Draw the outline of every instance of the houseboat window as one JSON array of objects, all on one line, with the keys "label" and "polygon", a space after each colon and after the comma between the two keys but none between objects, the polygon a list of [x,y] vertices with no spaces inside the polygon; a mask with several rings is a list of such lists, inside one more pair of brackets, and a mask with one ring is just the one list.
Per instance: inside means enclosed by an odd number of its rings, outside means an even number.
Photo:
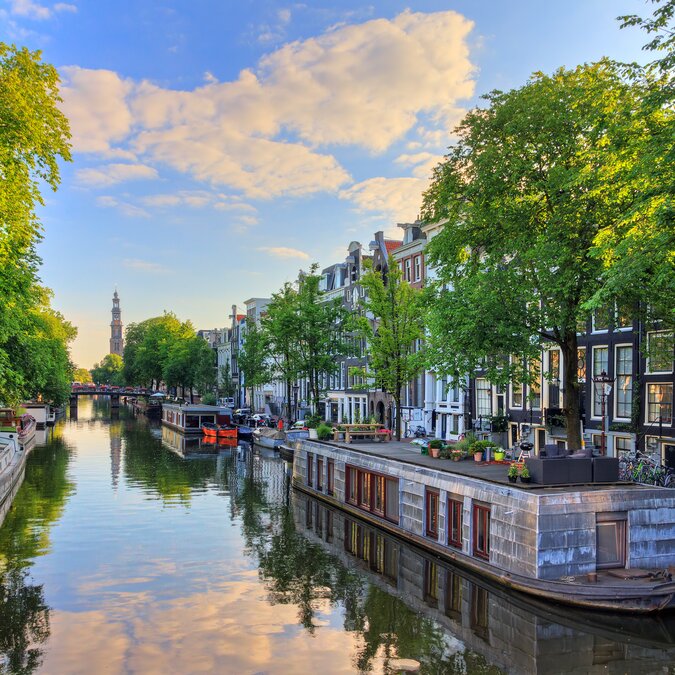
[{"label": "houseboat window", "polygon": [[475,556],[489,560],[489,547],[490,513],[490,507],[478,504],[474,504],[473,509],[473,552]]},{"label": "houseboat window", "polygon": [[399,519],[399,480],[387,478],[386,483],[385,517],[389,520],[398,523]]},{"label": "houseboat window", "polygon": [[596,518],[596,565],[597,569],[616,568],[623,568],[626,564],[626,513],[597,513]]},{"label": "houseboat window", "polygon": [[447,512],[448,514],[448,545],[460,549],[462,548],[462,518],[463,502],[457,499],[449,499]]},{"label": "houseboat window", "polygon": [[487,641],[489,640],[489,597],[488,592],[484,589],[472,584],[471,595],[471,628],[477,636]]},{"label": "houseboat window", "polygon": [[445,599],[445,614],[452,619],[461,623],[461,577],[447,569],[446,574]]},{"label": "houseboat window", "polygon": [[200,417],[195,415],[185,415],[185,428],[190,429],[196,429],[200,428]]},{"label": "houseboat window", "polygon": [[317,457],[317,464],[316,487],[318,491],[323,491],[323,477],[324,461],[322,457]]},{"label": "houseboat window", "polygon": [[373,511],[380,515],[384,515],[385,499],[385,480],[384,476],[375,475],[377,476],[373,476],[374,492]]},{"label": "houseboat window", "polygon": [[334,495],[334,459],[327,459],[327,495]]},{"label": "houseboat window", "polygon": [[616,346],[615,370],[616,382],[616,393],[615,400],[616,410],[615,417],[626,419],[630,419],[632,406],[632,373],[633,369],[632,358],[633,347],[629,345]]},{"label": "houseboat window", "polygon": [[647,365],[646,372],[651,374],[662,373],[669,373],[673,371],[673,332],[654,332],[648,334],[647,359]]},{"label": "houseboat window", "polygon": [[370,481],[371,477],[368,473],[361,471],[358,472],[359,484],[359,506],[370,511],[370,499],[371,495],[370,490]]},{"label": "houseboat window", "polygon": [[438,590],[439,586],[438,581],[438,565],[430,560],[425,559],[424,563],[425,567],[424,572],[424,599],[427,604],[432,607],[437,607],[439,594]]},{"label": "houseboat window", "polygon": [[659,423],[663,425],[670,425],[672,422],[672,413],[673,385],[662,383],[648,383],[647,410],[647,423]]},{"label": "houseboat window", "polygon": [[358,476],[357,470],[353,467],[346,467],[347,481],[347,495],[346,502],[356,505],[357,503],[357,493],[358,487],[357,474]]},{"label": "houseboat window", "polygon": [[307,485],[311,487],[313,484],[313,454],[307,452]]},{"label": "houseboat window", "polygon": [[438,539],[438,524],[439,502],[439,491],[427,488],[425,499],[425,527],[426,535]]},{"label": "houseboat window", "polygon": [[[593,348],[593,375],[598,376],[603,372],[608,373],[608,348],[605,346]],[[598,383],[594,383],[593,417],[600,417],[602,413],[602,389],[605,385]]]}]

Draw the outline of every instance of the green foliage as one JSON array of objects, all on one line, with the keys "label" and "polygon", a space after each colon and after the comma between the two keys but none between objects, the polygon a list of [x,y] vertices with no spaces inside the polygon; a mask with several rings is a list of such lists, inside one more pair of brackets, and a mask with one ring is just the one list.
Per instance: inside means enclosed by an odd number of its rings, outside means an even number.
[{"label": "green foliage", "polygon": [[320,440],[328,440],[332,439],[333,434],[331,426],[325,423],[320,423],[317,428],[317,435]]},{"label": "green foliage", "polygon": [[531,475],[527,466],[525,465],[524,465],[520,472],[520,477],[524,479],[527,479],[531,477]]},{"label": "green foliage", "polygon": [[[458,140],[443,163],[435,170],[433,182],[423,201],[426,220],[447,222],[440,233],[427,246],[429,263],[437,269],[438,281],[429,292],[429,361],[440,373],[467,375],[485,363],[487,377],[492,383],[529,382],[533,375],[527,364],[538,360],[543,344],[557,343],[563,354],[567,425],[571,444],[579,443],[579,392],[576,372],[577,324],[607,293],[624,299],[632,284],[616,283],[610,290],[601,259],[626,239],[626,222],[642,187],[632,169],[653,129],[668,112],[646,114],[642,107],[644,89],[624,78],[618,65],[605,61],[551,74],[536,73],[524,87],[508,92],[494,91],[486,96],[487,107],[470,111],[457,129]],[[511,360],[497,355],[516,355]]]},{"label": "green foliage", "polygon": [[93,382],[92,377],[90,371],[85,368],[76,368],[73,372],[73,381],[83,383],[88,383]]},{"label": "green foliage", "polygon": [[436,448],[441,449],[444,445],[444,443],[442,439],[436,439],[436,438],[431,440],[428,444],[429,449],[430,448]]},{"label": "green foliage", "polygon": [[201,398],[201,403],[207,405],[216,405],[217,402],[215,394],[211,393],[205,393]]},{"label": "green foliage", "polygon": [[[398,265],[390,258],[387,278],[379,271],[372,269],[372,265],[366,260],[366,272],[359,280],[366,293],[361,303],[362,314],[354,319],[354,325],[359,335],[366,339],[371,373],[376,387],[380,387],[391,394],[399,411],[403,387],[421,372],[424,364],[423,353],[419,347],[424,334],[421,294],[402,278],[402,273]],[[401,433],[400,414],[396,416],[396,438],[400,441]]]},{"label": "green foliage", "polygon": [[308,428],[317,428],[321,421],[321,416],[316,413],[312,413],[307,415],[305,419],[305,423]]},{"label": "green foliage", "polygon": [[263,385],[272,379],[272,370],[270,364],[270,344],[267,332],[252,319],[247,319],[242,348],[239,353],[238,358],[239,368],[243,375],[244,385],[251,390],[250,404],[253,405],[253,398],[252,393],[254,388]]},{"label": "green foliage", "polygon": [[469,452],[470,448],[477,439],[473,432],[468,432],[463,439],[461,439],[454,445],[454,449],[459,450],[463,452]]},{"label": "green foliage", "polygon": [[508,477],[513,478],[517,478],[518,476],[518,467],[516,463],[512,462],[509,467],[508,472]]},{"label": "green foliage", "polygon": [[192,392],[195,387],[202,394],[211,393],[215,383],[215,356],[213,351],[202,338],[193,334],[188,337],[180,337],[174,340],[169,349],[163,368],[163,379],[168,386],[179,386]]},{"label": "green foliage", "polygon": [[59,109],[58,75],[53,66],[42,62],[40,53],[0,43],[0,288],[3,292],[0,307],[0,402],[11,403],[40,395],[59,404],[66,399],[72,374],[68,345],[77,332],[61,315],[50,308],[50,292],[39,285],[38,272],[40,261],[35,248],[41,237],[41,228],[35,209],[44,203],[40,190],[42,182],[55,191],[60,181],[58,159],[70,160],[68,122]]},{"label": "green foliage", "polygon": [[220,367],[217,385],[218,392],[218,396],[227,397],[233,397],[236,391],[235,385],[232,379],[231,369],[229,360],[227,360],[224,365]]},{"label": "green foliage", "polygon": [[107,354],[100,363],[95,364],[92,370],[90,379],[99,384],[114,385],[119,386],[124,384],[124,378],[123,374],[124,366],[122,357],[116,354]]},{"label": "green foliage", "polygon": [[479,452],[484,453],[489,448],[493,448],[498,447],[497,443],[489,440],[474,440],[469,449],[471,453]]}]

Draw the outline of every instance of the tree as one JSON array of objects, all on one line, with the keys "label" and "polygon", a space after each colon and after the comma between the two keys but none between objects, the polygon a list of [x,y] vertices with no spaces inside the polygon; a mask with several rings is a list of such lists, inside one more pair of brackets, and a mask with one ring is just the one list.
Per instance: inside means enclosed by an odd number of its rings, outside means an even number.
[{"label": "tree", "polygon": [[275,366],[275,375],[282,379],[285,385],[287,407],[286,416],[289,420],[293,415],[291,408],[291,391],[292,383],[297,380],[300,370],[300,361],[298,349],[298,337],[300,330],[298,308],[298,293],[290,283],[286,283],[279,292],[273,294],[270,302],[262,319],[262,325],[269,338],[270,349]]},{"label": "tree", "polygon": [[168,386],[181,386],[184,390],[189,388],[191,401],[193,400],[195,387],[202,394],[212,390],[215,384],[215,367],[213,351],[203,339],[193,334],[189,337],[174,341],[169,350],[163,369],[163,378]]},{"label": "tree", "polygon": [[[56,367],[57,362],[63,370],[51,370],[57,398],[61,396],[63,374],[69,374],[70,364],[67,349],[69,331],[61,317],[49,309],[49,292],[38,284],[37,273],[40,262],[35,247],[41,237],[41,226],[35,210],[37,204],[44,204],[40,190],[41,182],[56,190],[60,180],[58,159],[70,160],[68,121],[59,109],[58,75],[54,67],[42,62],[40,53],[17,48],[0,42],[0,284],[3,293],[0,308],[0,400],[9,403],[15,402],[44,387],[46,370]],[[44,349],[50,360],[43,368],[33,360],[29,347]],[[42,382],[30,382],[31,373],[39,374]]]},{"label": "tree", "polygon": [[117,354],[107,354],[100,363],[96,363],[91,371],[91,377],[95,383],[120,386],[124,383],[124,365],[122,357]]},{"label": "tree", "polygon": [[217,391],[218,397],[234,397],[235,391],[235,386],[232,380],[231,368],[229,360],[228,360],[220,367],[217,378]]},{"label": "tree", "polygon": [[589,305],[603,287],[603,269],[595,257],[599,240],[618,234],[619,224],[632,206],[637,185],[616,161],[634,161],[637,144],[627,143],[627,138],[649,134],[649,120],[639,115],[642,91],[622,77],[616,65],[606,60],[571,70],[559,70],[550,76],[537,72],[523,88],[504,93],[496,90],[486,96],[488,107],[470,111],[456,130],[459,140],[436,171],[424,199],[424,217],[430,221],[447,221],[445,228],[428,245],[429,261],[438,271],[439,281],[432,287],[428,326],[430,364],[449,374],[472,374],[479,365],[493,384],[538,379],[540,350],[552,344],[560,347],[564,362],[564,386],[569,447],[581,447],[577,355],[577,325],[587,318]]},{"label": "tree", "polygon": [[90,371],[85,368],[76,368],[73,373],[73,381],[83,383],[88,383],[93,382]]},{"label": "tree", "polygon": [[366,272],[361,278],[360,283],[366,293],[360,304],[364,314],[356,318],[357,331],[367,340],[369,364],[369,373],[374,379],[375,386],[380,387],[391,394],[395,401],[397,413],[395,430],[397,440],[401,439],[401,400],[403,387],[420,373],[424,366],[423,353],[419,348],[420,342],[424,336],[423,313],[420,292],[414,289],[403,278],[401,268],[390,258],[388,276],[386,280],[381,271],[374,270],[370,261],[366,261]]},{"label": "tree", "polygon": [[255,387],[261,386],[270,381],[272,374],[269,361],[270,357],[269,343],[267,333],[253,320],[247,317],[242,347],[239,353],[238,360],[239,367],[244,376],[244,386],[251,391],[249,403],[253,411],[253,392]]},{"label": "tree", "polygon": [[318,267],[315,263],[307,274],[301,274],[297,295],[297,334],[298,374],[309,382],[309,391],[312,404],[316,412],[321,393],[321,379],[323,375],[334,374],[339,367],[339,358],[347,353],[347,347],[343,335],[348,313],[339,298],[327,300],[319,287],[321,277],[317,272]]}]

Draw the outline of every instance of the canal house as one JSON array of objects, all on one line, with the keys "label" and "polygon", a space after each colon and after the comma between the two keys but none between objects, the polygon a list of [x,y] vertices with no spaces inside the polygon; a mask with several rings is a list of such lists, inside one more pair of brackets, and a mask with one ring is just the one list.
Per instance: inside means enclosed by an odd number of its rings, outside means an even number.
[{"label": "canal house", "polygon": [[361,444],[358,448],[306,439],[295,445],[293,479],[294,486],[432,552],[506,586],[555,601],[589,607],[628,611],[653,611],[675,605],[675,582],[669,580],[675,568],[675,491],[627,483],[589,483],[552,486],[508,484],[505,465],[474,467],[473,463],[430,460],[403,449],[404,444]]},{"label": "canal house", "polygon": [[230,424],[232,413],[230,408],[217,406],[186,403],[182,404],[162,403],[162,424],[186,434],[202,434],[202,424]]}]

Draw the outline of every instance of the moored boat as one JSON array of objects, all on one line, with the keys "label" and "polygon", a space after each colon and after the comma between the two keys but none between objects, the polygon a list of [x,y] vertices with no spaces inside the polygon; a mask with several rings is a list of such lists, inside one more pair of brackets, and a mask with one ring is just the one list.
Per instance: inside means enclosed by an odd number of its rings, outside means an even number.
[{"label": "moored boat", "polygon": [[286,436],[284,432],[274,428],[264,427],[259,427],[253,430],[253,439],[254,443],[262,447],[271,448],[276,448],[286,441]]},{"label": "moored boat", "polygon": [[23,446],[27,443],[34,437],[37,426],[35,418],[26,412],[18,416],[13,408],[0,408],[0,441],[13,438],[17,439],[19,445]]},{"label": "moored boat", "polygon": [[206,424],[229,425],[232,418],[232,412],[230,408],[198,404],[179,404],[163,403],[162,408],[162,424],[185,434],[202,434],[202,426]]},{"label": "moored boat", "polygon": [[11,506],[13,499],[21,484],[24,474],[26,457],[28,453],[20,448],[17,436],[13,434],[11,437],[0,437],[0,523],[1,525],[7,512]]},{"label": "moored boat", "polygon": [[236,439],[238,434],[237,429],[238,428],[227,425],[223,425],[208,423],[202,423],[202,431],[205,436],[212,437],[232,439]]}]

